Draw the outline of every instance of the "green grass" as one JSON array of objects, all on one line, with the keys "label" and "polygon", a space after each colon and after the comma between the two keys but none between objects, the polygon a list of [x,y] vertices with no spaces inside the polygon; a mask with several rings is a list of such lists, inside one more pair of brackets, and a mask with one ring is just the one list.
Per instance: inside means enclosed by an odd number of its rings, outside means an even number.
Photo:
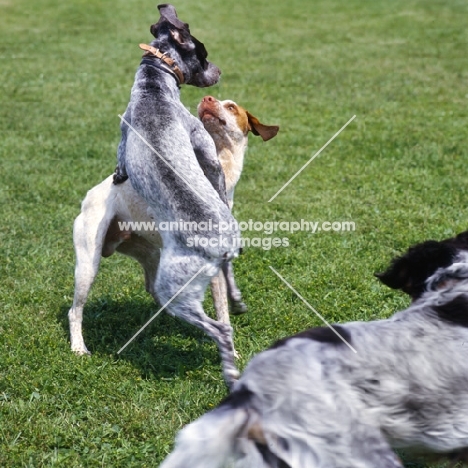
[{"label": "green grass", "polygon": [[[467,109],[468,58],[466,54],[468,6],[464,0],[416,0],[312,0],[268,1],[180,0],[176,5],[180,17],[191,24],[192,33],[206,44],[211,60],[223,69],[222,81],[210,90],[183,88],[182,100],[193,111],[204,94],[236,100],[265,123],[281,125],[279,136],[266,144],[252,137],[241,182],[236,191],[235,216],[240,220],[353,220],[357,231],[348,233],[302,232],[289,235],[290,247],[265,250],[250,247],[235,263],[237,278],[251,312],[233,320],[240,367],[274,340],[321,322],[267,267],[274,266],[328,321],[367,320],[388,316],[408,303],[406,298],[379,285],[372,273],[385,267],[391,257],[422,239],[448,237],[466,228],[468,138]],[[0,0],[0,305],[0,467],[154,467],[171,449],[175,431],[213,406],[226,394],[216,346],[195,328],[163,315],[120,357],[115,353],[157,308],[145,292],[140,266],[118,255],[104,261],[86,308],[84,327],[86,341],[94,356],[80,359],[69,351],[66,314],[72,302],[74,260],[71,225],[87,190],[113,171],[119,135],[118,114],[124,111],[141,53],[136,44],[150,40],[149,25],[158,19],[155,3],[139,0],[78,0],[70,3],[47,0]],[[355,113],[357,119],[270,204],[267,200]],[[208,297],[205,308],[213,313]]]}]

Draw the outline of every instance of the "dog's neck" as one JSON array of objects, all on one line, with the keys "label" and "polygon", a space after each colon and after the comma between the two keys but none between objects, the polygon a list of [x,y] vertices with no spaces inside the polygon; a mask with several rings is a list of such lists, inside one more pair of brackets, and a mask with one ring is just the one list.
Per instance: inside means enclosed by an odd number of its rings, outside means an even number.
[{"label": "dog's neck", "polygon": [[160,49],[153,46],[142,43],[139,45],[140,49],[145,50],[145,53],[142,58],[142,63],[144,63],[155,66],[169,73],[174,77],[176,81],[178,86],[179,86],[185,82],[184,75],[180,68],[176,64],[174,59],[166,52],[162,52]]},{"label": "dog's neck", "polygon": [[151,94],[160,96],[161,99],[168,99],[180,100],[180,88],[177,81],[171,73],[164,69],[156,62],[146,61],[142,61],[137,71],[134,87],[132,89],[132,93],[139,93],[145,90],[151,89]]},{"label": "dog's neck", "polygon": [[243,167],[244,156],[247,148],[248,139],[246,135],[241,141],[233,139],[227,134],[222,136],[218,134],[211,134],[214,141],[219,159],[226,179],[226,188],[228,193],[234,190],[234,188],[240,178]]},{"label": "dog's neck", "polygon": [[139,65],[147,65],[158,69],[168,74],[173,77],[179,89],[181,82],[178,75],[165,63],[161,61],[156,57],[148,56],[143,56],[142,60]]}]

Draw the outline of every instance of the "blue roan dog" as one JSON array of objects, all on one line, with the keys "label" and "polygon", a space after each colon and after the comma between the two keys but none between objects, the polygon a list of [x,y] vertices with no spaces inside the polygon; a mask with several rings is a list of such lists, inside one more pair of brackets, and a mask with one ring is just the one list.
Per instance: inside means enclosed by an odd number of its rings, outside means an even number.
[{"label": "blue roan dog", "polygon": [[315,328],[281,340],[252,359],[230,395],[216,408],[182,430],[178,435],[175,450],[162,464],[161,468],[216,468],[230,466],[251,468],[403,468],[402,463],[393,452],[394,448],[451,458],[453,462],[468,461],[468,326],[468,266],[461,250],[450,243],[440,246],[440,267],[434,267],[431,256],[417,255],[419,266],[432,275],[425,278],[423,289],[414,294],[411,306],[388,319],[369,322],[356,322],[333,326],[335,331],[355,349],[355,354],[330,328]]},{"label": "blue roan dog", "polygon": [[[227,202],[224,174],[212,139],[200,121],[191,114],[180,101],[180,85],[184,83],[199,87],[207,87],[219,82],[220,70],[206,59],[207,53],[204,45],[191,35],[188,25],[179,20],[173,6],[165,4],[159,6],[160,20],[150,28],[155,39],[148,45],[141,46],[146,52],[136,74],[130,100],[121,125],[122,137],[118,151],[119,171],[122,176],[128,175],[132,186],[141,198],[148,204],[154,218],[161,222],[212,223],[213,230],[204,233],[208,245],[188,248],[187,241],[194,233],[183,231],[161,231],[163,245],[153,290],[160,305],[167,305],[166,311],[200,328],[216,341],[222,358],[224,377],[229,386],[239,376],[234,361],[232,329],[229,325],[209,318],[203,310],[202,301],[211,278],[218,274],[220,267],[238,254],[239,233]],[[230,228],[221,231],[215,228],[221,223]]]},{"label": "blue roan dog", "polygon": [[[150,28],[156,39],[151,45],[140,45],[146,52],[137,72],[130,101],[122,122],[122,138],[119,148],[119,167],[114,177],[110,176],[89,191],[82,204],[81,212],[74,222],[74,242],[76,257],[74,301],[69,313],[71,349],[78,354],[89,354],[82,335],[83,308],[100,264],[101,257],[108,257],[117,251],[135,259],[143,266],[146,288],[162,305],[173,298],[167,305],[168,312],[189,322],[202,329],[216,341],[222,356],[226,382],[230,385],[238,374],[233,360],[232,330],[230,326],[228,300],[233,314],[244,313],[246,308],[235,282],[230,259],[237,251],[235,240],[237,235],[230,210],[233,204],[234,189],[240,177],[250,132],[266,141],[276,136],[280,127],[267,125],[232,100],[219,101],[211,96],[204,96],[198,107],[199,120],[192,116],[179,101],[179,85],[184,83],[206,87],[217,82],[220,70],[206,60],[207,54],[204,46],[191,35],[188,26],[177,18],[174,7],[160,4],[161,19]],[[216,242],[207,248],[189,246],[187,241],[198,232],[143,230],[121,227],[129,221],[142,222],[146,225],[172,222],[188,224],[211,224],[214,230],[202,234]],[[218,321],[212,320],[204,314],[201,303],[209,278]],[[225,226],[220,239],[216,234],[220,221]],[[224,274],[213,277],[221,265]]]}]

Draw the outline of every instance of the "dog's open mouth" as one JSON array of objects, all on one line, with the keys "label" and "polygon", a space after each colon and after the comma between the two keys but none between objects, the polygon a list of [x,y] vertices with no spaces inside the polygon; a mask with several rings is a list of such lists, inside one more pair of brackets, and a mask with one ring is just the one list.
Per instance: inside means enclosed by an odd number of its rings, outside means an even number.
[{"label": "dog's open mouth", "polygon": [[201,111],[200,118],[203,123],[210,121],[216,120],[220,122],[222,125],[226,125],[226,121],[222,119],[216,115],[207,110]]}]

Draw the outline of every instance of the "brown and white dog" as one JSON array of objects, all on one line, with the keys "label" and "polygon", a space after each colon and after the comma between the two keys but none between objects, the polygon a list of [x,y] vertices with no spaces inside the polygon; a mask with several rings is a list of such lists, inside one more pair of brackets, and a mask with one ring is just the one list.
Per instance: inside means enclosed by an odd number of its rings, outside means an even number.
[{"label": "brown and white dog", "polygon": [[211,96],[205,96],[198,106],[198,114],[206,129],[214,140],[218,156],[225,175],[227,196],[231,210],[233,206],[234,189],[242,174],[244,155],[248,144],[247,136],[249,131],[266,141],[274,137],[279,130],[279,126],[268,126],[260,123],[258,119],[233,101],[229,100],[219,101]]},{"label": "brown and white dog", "polygon": [[[161,236],[157,230],[148,228],[157,224],[147,204],[134,190],[129,180],[117,185],[113,183],[113,174],[89,191],[82,203],[81,212],[75,220],[73,236],[76,256],[74,301],[69,313],[71,349],[78,354],[90,354],[84,342],[82,331],[83,308],[99,268],[101,257],[109,257],[116,251],[136,259],[144,269],[146,290],[151,294],[154,286],[162,244]],[[232,208],[234,190],[242,171],[244,157],[247,146],[249,132],[261,136],[264,141],[271,139],[277,134],[279,127],[263,125],[258,119],[231,100],[219,101],[213,97],[207,95],[198,105],[198,114],[206,129],[212,137],[225,175],[227,194],[230,208]],[[218,321],[229,324],[228,293],[232,313],[241,313],[247,311],[239,290],[235,284],[231,264],[227,263],[223,273],[212,279],[211,288]],[[129,223],[139,223],[147,228],[138,229],[129,228]],[[223,280],[226,275],[227,285]],[[128,224],[123,229],[123,223]]]}]

